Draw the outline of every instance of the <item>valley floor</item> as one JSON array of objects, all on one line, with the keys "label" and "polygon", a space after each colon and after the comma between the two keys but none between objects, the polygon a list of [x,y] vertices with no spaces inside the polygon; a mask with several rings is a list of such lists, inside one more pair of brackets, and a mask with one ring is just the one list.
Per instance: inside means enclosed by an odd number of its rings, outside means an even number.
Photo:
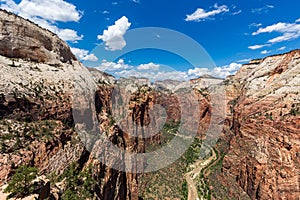
[{"label": "valley floor", "polygon": [[206,199],[206,193],[209,191],[203,191],[199,193],[201,194],[198,193],[197,184],[205,184],[204,177],[204,176],[200,175],[204,173],[203,172],[204,169],[209,167],[215,163],[218,159],[217,155],[218,155],[215,151],[215,149],[211,149],[211,155],[207,158],[203,160],[204,159],[200,159],[198,160],[194,163],[190,165],[190,167],[192,170],[187,173],[186,174],[186,178],[188,189],[188,200],[199,200]]}]

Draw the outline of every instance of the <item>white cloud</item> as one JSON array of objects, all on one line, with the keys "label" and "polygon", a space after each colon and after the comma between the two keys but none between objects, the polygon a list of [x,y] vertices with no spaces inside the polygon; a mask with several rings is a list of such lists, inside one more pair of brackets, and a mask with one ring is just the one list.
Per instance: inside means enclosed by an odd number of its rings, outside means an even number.
[{"label": "white cloud", "polygon": [[272,52],[270,51],[265,50],[261,51],[261,54],[267,54]]},{"label": "white cloud", "polygon": [[104,14],[109,14],[110,12],[106,10],[105,10],[101,13]]},{"label": "white cloud", "polygon": [[279,23],[268,26],[264,28],[259,28],[258,31],[252,33],[252,35],[257,35],[263,33],[270,33],[276,31],[283,31],[288,29],[291,28],[292,24],[290,24],[279,22]]},{"label": "white cloud", "polygon": [[203,10],[205,9],[199,8],[193,13],[189,15],[186,15],[186,17],[185,21],[199,21],[204,20],[211,17],[216,15],[219,14],[229,12],[229,10],[227,6],[226,5],[218,6],[216,3],[214,6],[214,10],[208,11]]},{"label": "white cloud", "polygon": [[211,73],[209,69],[207,68],[196,68],[192,69],[189,69],[188,71],[188,75],[193,76],[201,76],[206,75]]},{"label": "white cloud", "polygon": [[171,79],[176,80],[186,80],[190,79],[186,72],[178,71],[168,71],[158,70],[160,69],[160,65],[159,64],[155,64],[151,62],[147,64],[141,64],[137,66],[130,65],[126,64],[125,63],[123,59],[120,59],[117,63],[113,62],[109,62],[105,60],[103,60],[101,64],[97,69],[101,71],[105,71],[111,73],[113,73],[118,76],[127,78],[133,76],[138,77],[142,77],[147,78],[154,81],[159,80]]},{"label": "white cloud", "polygon": [[300,18],[295,21],[296,22],[300,22]]},{"label": "white cloud", "polygon": [[276,50],[281,51],[282,51],[286,49],[286,46],[282,46],[284,47],[281,47]]},{"label": "white cloud", "polygon": [[234,74],[242,65],[242,64],[235,63],[231,63],[231,64],[220,67],[216,67],[212,70],[210,70],[207,68],[199,68],[189,69],[188,71],[188,75],[193,76],[199,77],[200,76],[207,75],[211,75],[217,77],[222,77],[222,78],[227,76],[230,75]]},{"label": "white cloud", "polygon": [[71,50],[76,57],[80,60],[89,61],[94,61],[94,62],[98,60],[98,58],[93,54],[89,54],[88,55],[89,51],[83,49],[75,48],[71,48]]},{"label": "white cloud", "polygon": [[259,27],[263,25],[260,23],[253,23],[248,26],[250,27]]},{"label": "white cloud", "polygon": [[51,0],[50,4],[48,0],[22,0],[18,6],[20,8],[20,12],[29,14],[30,15],[34,14],[34,15],[51,21],[55,21],[68,22],[73,21],[77,22],[79,21],[81,17],[81,12],[76,11],[76,6],[62,0]]},{"label": "white cloud", "polygon": [[266,5],[266,6],[259,8],[252,9],[252,13],[259,14],[265,14],[269,12],[269,10],[275,8],[275,6],[271,5]]},{"label": "white cloud", "polygon": [[182,81],[184,80],[188,80],[189,78],[186,72],[178,71],[161,71],[149,73],[149,72],[140,71],[133,69],[131,70],[125,70],[118,72],[116,72],[117,75],[121,77],[131,77],[131,76],[148,78],[149,79],[153,81],[166,80],[166,79]]},{"label": "white cloud", "polygon": [[291,40],[296,39],[300,37],[300,24],[292,23],[285,23],[279,22],[279,23],[268,26],[264,28],[260,28],[255,32],[252,33],[252,35],[256,35],[260,34],[265,33],[277,32],[282,34],[282,35],[269,40],[268,42],[271,43],[276,43]]},{"label": "white cloud", "polygon": [[94,61],[92,62],[98,61],[98,58],[93,54],[89,54],[82,59],[88,61]]},{"label": "white cloud", "polygon": [[112,72],[120,70],[122,70],[127,69],[125,70],[131,69],[134,67],[127,64],[125,64],[123,59],[120,59],[117,63],[113,62],[109,62],[105,60],[103,60],[101,64],[97,69],[101,71],[107,71]]},{"label": "white cloud", "polygon": [[47,29],[57,34],[62,40],[68,41],[75,42],[82,39],[83,35],[79,36],[75,30],[67,29],[62,29],[58,28],[55,24],[57,22],[78,22],[82,16],[82,12],[78,11],[74,5],[69,3],[62,0],[52,0],[50,4],[48,0],[22,0],[18,5],[12,0],[2,0],[3,4],[0,5],[0,8],[4,9],[17,14],[36,23],[42,27]]},{"label": "white cloud", "polygon": [[123,36],[124,36],[126,32],[129,28],[131,25],[131,23],[129,22],[127,17],[123,16],[123,17],[117,20],[114,25],[110,26],[109,26],[107,30],[104,30],[102,35],[98,35],[97,38],[104,41],[106,46],[106,49],[112,51],[118,50],[122,50],[126,45],[126,42]]},{"label": "white cloud", "polygon": [[123,59],[121,59],[117,62],[110,62],[103,60],[101,64],[97,69],[101,71],[105,71],[109,73],[112,73],[118,76],[123,77],[131,77],[131,76],[147,78],[151,80],[164,80],[169,79],[181,81],[185,80],[186,81],[190,79],[205,75],[210,75],[215,77],[219,77],[223,78],[227,76],[235,73],[243,65],[238,63],[233,63],[220,67],[216,67],[211,70],[207,68],[198,68],[190,69],[186,71],[168,71],[170,70],[165,71],[163,67],[162,69],[159,64],[155,64],[151,62],[147,64],[141,64],[137,66],[130,65],[125,63]]},{"label": "white cloud", "polygon": [[142,64],[137,67],[139,71],[140,70],[152,70],[156,71],[160,69],[160,65],[152,63],[151,61],[150,63],[146,64]]},{"label": "white cloud", "polygon": [[66,2],[62,0],[52,0],[50,4],[49,1],[45,0],[23,0],[18,4],[17,4],[12,0],[5,0],[2,2],[6,2],[0,7],[7,10],[8,10],[12,12],[17,12],[22,16],[26,18],[31,18],[29,17],[34,16],[54,22],[55,21],[68,22],[73,21],[78,22],[82,16],[81,12],[76,10],[76,6],[70,3]]},{"label": "white cloud", "polygon": [[265,45],[257,45],[249,46],[248,48],[252,50],[256,50],[270,45],[267,44]]},{"label": "white cloud", "polygon": [[60,38],[66,41],[77,42],[75,41],[81,40],[83,39],[83,35],[81,35],[79,36],[75,30],[67,29],[59,29],[56,31],[54,31]]},{"label": "white cloud", "polygon": [[243,12],[241,11],[243,10],[239,10],[237,11],[232,13],[232,15],[237,15]]},{"label": "white cloud", "polygon": [[242,65],[242,64],[235,63],[231,63],[231,64],[221,67],[217,67],[212,70],[212,75],[214,76],[221,77],[225,77],[233,74],[238,70],[239,70]]}]

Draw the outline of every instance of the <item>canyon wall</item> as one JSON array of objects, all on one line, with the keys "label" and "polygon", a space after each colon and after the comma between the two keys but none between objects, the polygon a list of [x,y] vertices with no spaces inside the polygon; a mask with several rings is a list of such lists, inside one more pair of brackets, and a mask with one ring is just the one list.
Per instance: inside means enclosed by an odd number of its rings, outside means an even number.
[{"label": "canyon wall", "polygon": [[[0,129],[1,148],[0,161],[0,186],[6,184],[19,166],[24,165],[38,167],[40,176],[52,174],[55,178],[61,176],[74,163],[78,163],[80,171],[92,164],[93,178],[96,182],[94,190],[96,199],[138,199],[137,182],[137,174],[119,171],[104,165],[94,155],[102,151],[101,144],[97,143],[88,146],[76,130],[74,119],[74,100],[77,96],[76,85],[94,84],[96,88],[95,96],[99,133],[107,136],[112,143],[122,149],[134,152],[144,152],[144,146],[143,139],[138,140],[134,138],[127,137],[127,134],[120,130],[111,117],[111,98],[113,89],[114,78],[104,73],[86,68],[77,60],[66,43],[61,40],[55,35],[47,30],[43,29],[32,23],[13,14],[0,10],[0,17]],[[147,114],[147,104],[134,105],[132,112],[127,120],[136,121]],[[55,195],[58,198],[65,188],[63,186],[51,185],[51,190],[59,188]],[[90,117],[90,111],[87,106],[82,117]],[[89,127],[88,123],[82,125]],[[124,164],[122,159],[120,165]],[[114,155],[118,157],[124,155]]]},{"label": "canyon wall", "polygon": [[228,98],[229,99],[228,110],[232,116],[228,133],[229,151],[225,157],[223,163],[223,173],[233,178],[242,189],[248,194],[251,199],[299,199],[300,169],[300,159],[299,155],[300,141],[300,77],[300,50],[296,50],[285,54],[272,56],[259,60],[255,60],[243,66],[236,75],[226,79]]}]

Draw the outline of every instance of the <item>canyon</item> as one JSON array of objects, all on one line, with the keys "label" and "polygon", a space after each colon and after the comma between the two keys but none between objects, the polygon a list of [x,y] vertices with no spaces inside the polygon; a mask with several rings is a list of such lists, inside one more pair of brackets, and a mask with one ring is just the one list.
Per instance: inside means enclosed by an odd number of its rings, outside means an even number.
[{"label": "canyon", "polygon": [[[284,54],[271,56],[261,59],[253,60],[242,66],[236,74],[228,77],[224,80],[209,77],[209,81],[198,79],[192,80],[192,90],[197,102],[197,109],[186,109],[182,114],[181,107],[191,108],[194,102],[192,98],[180,103],[179,95],[182,88],[170,87],[175,83],[161,82],[153,86],[147,80],[140,84],[134,79],[116,79],[110,75],[92,68],[87,68],[75,58],[67,44],[50,31],[43,29],[31,22],[8,12],[0,10],[0,151],[0,185],[3,189],[7,185],[18,168],[23,165],[36,167],[38,171],[39,183],[35,194],[42,195],[41,191],[49,190],[48,197],[61,200],[68,189],[67,176],[75,162],[77,171],[83,172],[91,167],[90,177],[94,180],[91,192],[93,199],[115,200],[132,199],[147,199],[147,183],[141,179],[154,180],[154,175],[149,172],[143,174],[149,167],[147,158],[138,159],[134,157],[129,159],[126,153],[137,155],[162,147],[175,137],[183,115],[188,116],[185,128],[186,133],[195,132],[195,137],[200,141],[205,141],[213,113],[211,90],[217,87],[224,87],[226,109],[224,119],[219,118],[218,124],[222,126],[222,132],[215,147],[218,159],[201,173],[214,199],[299,199],[300,189],[300,50],[295,50]],[[152,199],[171,199],[166,192],[164,196],[159,198],[156,194],[151,194]],[[78,198],[82,198],[80,189],[71,190]],[[161,128],[165,125],[172,134],[165,133]],[[109,151],[110,144],[121,151]],[[178,185],[185,180],[184,175],[178,178]],[[77,189],[85,184],[78,183]],[[194,120],[197,124],[195,131]]]}]

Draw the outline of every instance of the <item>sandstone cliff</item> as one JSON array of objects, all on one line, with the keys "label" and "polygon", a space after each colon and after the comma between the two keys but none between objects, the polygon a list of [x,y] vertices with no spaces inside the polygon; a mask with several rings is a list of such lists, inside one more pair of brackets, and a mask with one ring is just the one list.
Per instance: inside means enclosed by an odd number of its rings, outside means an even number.
[{"label": "sandstone cliff", "polygon": [[71,53],[70,49],[67,44],[58,38],[58,36],[49,31],[42,29],[28,20],[25,20],[13,14],[7,12],[3,10],[0,10],[1,19],[0,26],[0,54],[7,57],[12,58],[20,58],[25,60],[29,60],[37,62],[44,62],[52,64],[56,64],[57,61],[61,61],[64,63],[68,62],[70,63],[75,60],[76,60],[75,56]]},{"label": "sandstone cliff", "polygon": [[[77,163],[80,171],[92,164],[92,176],[96,183],[92,191],[96,199],[137,199],[137,175],[116,170],[99,163],[98,159],[94,157],[94,153],[101,151],[101,145],[87,146],[74,128],[74,101],[76,85],[84,85],[88,83],[96,85],[97,90],[95,92],[96,99],[97,117],[100,123],[100,134],[107,134],[111,142],[123,149],[128,149],[133,152],[143,152],[143,142],[124,137],[127,135],[117,127],[112,120],[111,113],[111,95],[113,88],[114,78],[98,71],[91,70],[91,73],[73,56],[67,44],[52,33],[30,22],[5,11],[0,11],[0,124],[1,153],[0,158],[0,185],[7,183],[17,168],[21,165],[36,166],[39,170],[39,175],[44,175],[55,180],[69,169],[72,163]],[[51,184],[51,190],[56,199],[63,194],[66,188],[63,184],[59,186]],[[135,106],[136,113],[131,114],[139,116],[144,113],[136,114],[141,109],[145,110],[142,105]],[[131,117],[127,120],[133,120],[137,117]]]},{"label": "sandstone cliff", "polygon": [[232,129],[227,132],[228,141],[230,145],[228,154],[225,156],[223,164],[223,173],[233,179],[248,194],[251,199],[299,199],[300,193],[299,187],[300,181],[300,159],[299,154],[300,142],[300,122],[300,51],[296,50],[285,54],[272,56],[259,60],[253,61],[243,66],[237,74],[227,79],[227,91],[229,98],[228,110],[232,117],[229,121],[229,127]]}]

